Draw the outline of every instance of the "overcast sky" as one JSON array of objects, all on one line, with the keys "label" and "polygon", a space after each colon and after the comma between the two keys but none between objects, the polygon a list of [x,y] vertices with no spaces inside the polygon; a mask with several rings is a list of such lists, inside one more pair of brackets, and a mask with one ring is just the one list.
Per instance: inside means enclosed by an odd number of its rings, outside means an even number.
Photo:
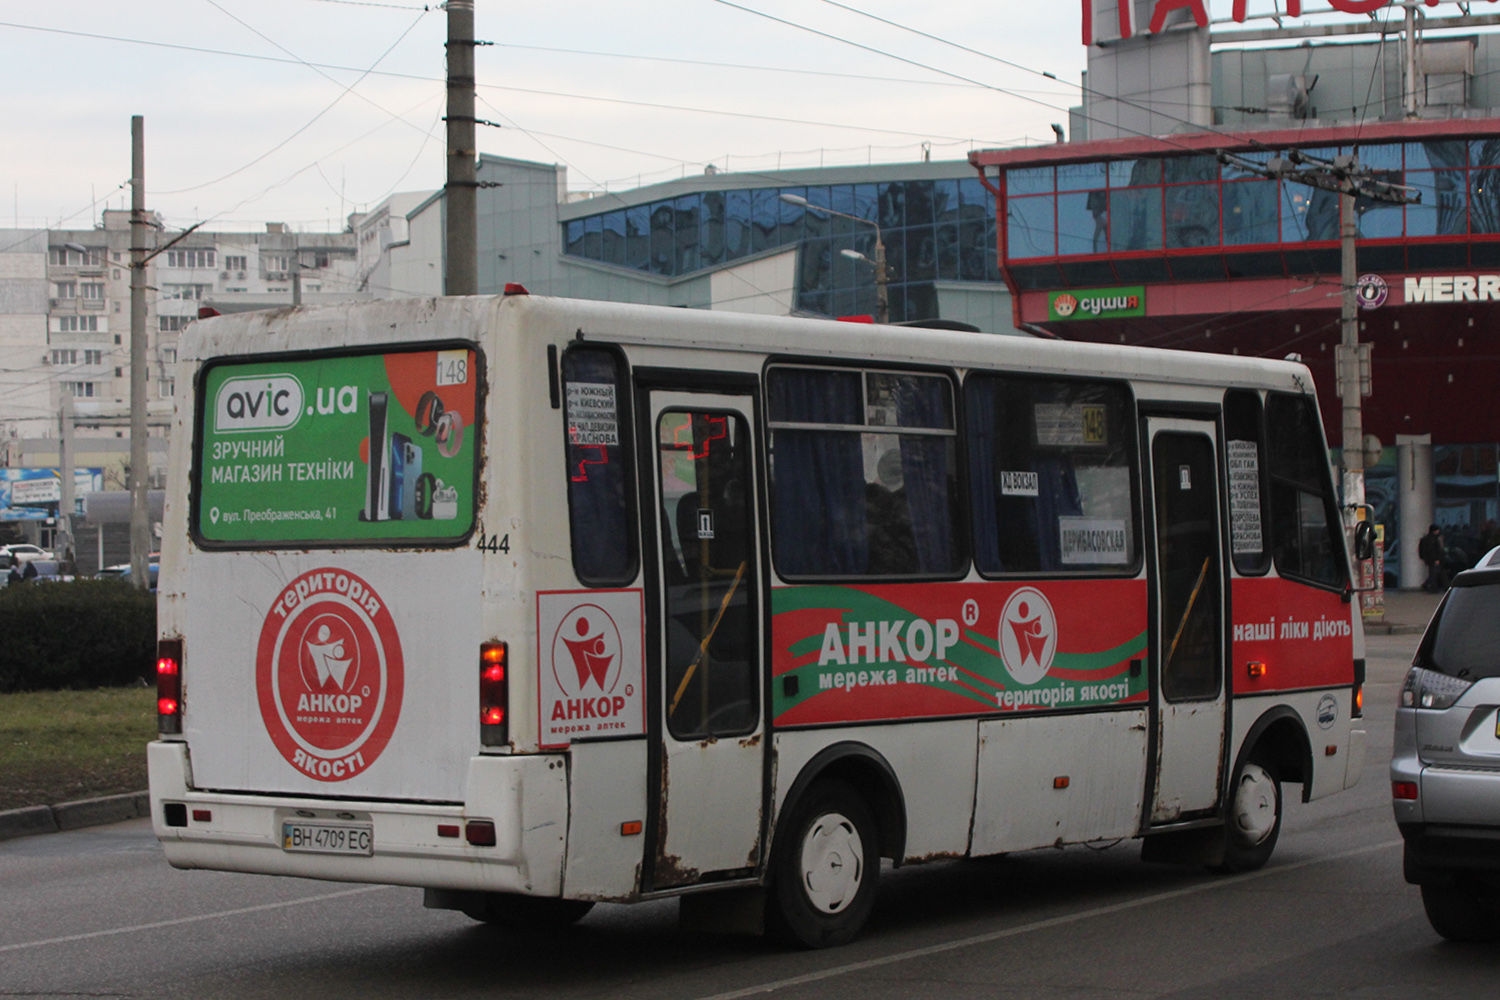
[{"label": "overcast sky", "polygon": [[[490,154],[565,164],[571,190],[622,189],[702,171],[708,162],[733,171],[921,159],[925,141],[934,159],[962,159],[970,148],[1052,141],[1050,122],[1066,123],[1087,53],[1080,43],[1080,0],[839,0],[845,5],[974,49],[975,55],[821,0],[476,0],[476,36],[495,44],[477,50],[479,115],[504,127],[480,127],[479,150]],[[129,207],[130,115],[145,116],[147,203],[175,227],[197,222],[225,230],[275,220],[308,231],[340,228],[347,213],[371,207],[393,191],[435,189],[442,184],[445,12],[402,0],[53,0],[51,4],[0,2],[0,226],[88,228],[104,207]],[[1055,81],[996,60],[1056,74]]]}]

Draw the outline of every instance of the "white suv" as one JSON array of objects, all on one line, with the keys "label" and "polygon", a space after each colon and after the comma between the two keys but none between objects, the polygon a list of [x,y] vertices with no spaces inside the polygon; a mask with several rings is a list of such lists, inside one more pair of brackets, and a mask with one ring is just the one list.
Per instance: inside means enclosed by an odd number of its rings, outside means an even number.
[{"label": "white suv", "polygon": [[1395,818],[1405,841],[1404,872],[1407,881],[1420,886],[1427,917],[1438,934],[1455,941],[1500,941],[1500,551],[1499,547],[1482,558],[1476,568],[1457,575],[1427,629],[1401,692],[1396,714],[1391,780]]}]

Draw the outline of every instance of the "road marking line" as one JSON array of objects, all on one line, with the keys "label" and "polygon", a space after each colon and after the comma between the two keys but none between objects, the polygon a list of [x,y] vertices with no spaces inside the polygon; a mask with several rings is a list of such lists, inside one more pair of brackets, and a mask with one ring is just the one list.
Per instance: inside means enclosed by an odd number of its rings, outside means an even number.
[{"label": "road marking line", "polygon": [[0,945],[0,953],[129,933],[151,930],[208,920],[268,911],[340,898],[387,889],[394,886],[376,885],[307,897],[299,899],[240,908],[123,927],[57,937],[43,940],[5,945]]},{"label": "road marking line", "polygon": [[1327,862],[1339,860],[1402,845],[1399,839],[1235,876],[1209,881],[1197,885],[1043,920],[934,945],[918,948],[735,990],[699,998],[699,1000],[737,1000],[795,986],[812,983],[848,974],[991,942],[1212,890],[1236,886],[1257,879]]}]

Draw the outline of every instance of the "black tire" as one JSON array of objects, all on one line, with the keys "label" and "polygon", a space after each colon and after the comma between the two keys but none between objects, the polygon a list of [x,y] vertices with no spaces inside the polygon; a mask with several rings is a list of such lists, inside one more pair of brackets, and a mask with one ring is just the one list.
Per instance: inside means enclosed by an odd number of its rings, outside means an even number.
[{"label": "black tire", "polygon": [[1462,943],[1489,943],[1500,940],[1500,925],[1493,910],[1485,906],[1479,894],[1467,887],[1422,884],[1421,891],[1423,905],[1429,922],[1435,931],[1447,940]]},{"label": "black tire", "polygon": [[870,809],[861,796],[845,782],[825,778],[813,784],[778,825],[772,851],[767,912],[767,932],[784,943],[810,949],[844,945],[853,939],[864,925],[873,907],[880,860],[877,829]]},{"label": "black tire", "polygon": [[1226,795],[1221,856],[1208,866],[1213,870],[1224,873],[1247,872],[1259,869],[1269,860],[1277,842],[1282,821],[1283,800],[1279,781],[1266,763],[1252,755],[1238,767]]},{"label": "black tire", "polygon": [[484,893],[480,900],[464,908],[463,912],[474,920],[503,925],[520,931],[541,931],[558,930],[571,926],[584,917],[594,906],[594,902],[546,897],[538,897],[499,893]]}]

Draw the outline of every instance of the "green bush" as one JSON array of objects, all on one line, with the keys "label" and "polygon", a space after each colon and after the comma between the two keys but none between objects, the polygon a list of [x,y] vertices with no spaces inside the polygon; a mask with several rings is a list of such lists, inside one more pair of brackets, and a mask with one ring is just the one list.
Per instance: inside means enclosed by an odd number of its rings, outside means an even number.
[{"label": "green bush", "polygon": [[0,692],[78,689],[128,685],[153,678],[156,640],[155,596],[117,580],[84,580],[67,583],[19,584],[0,589]]}]

